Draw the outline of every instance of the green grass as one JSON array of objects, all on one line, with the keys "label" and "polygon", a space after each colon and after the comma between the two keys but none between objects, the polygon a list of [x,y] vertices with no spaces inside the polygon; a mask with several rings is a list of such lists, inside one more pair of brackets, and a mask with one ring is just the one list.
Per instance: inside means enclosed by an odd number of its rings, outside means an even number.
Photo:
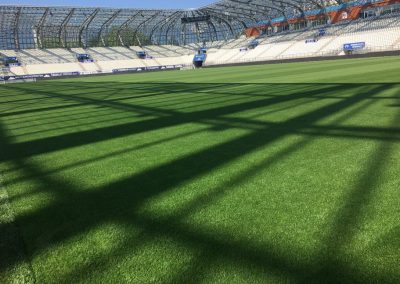
[{"label": "green grass", "polygon": [[0,173],[2,185],[0,202],[0,283],[75,283],[198,283],[351,282],[396,283],[400,275],[400,57],[379,58],[194,70],[45,81],[29,84],[14,84],[0,87]]}]

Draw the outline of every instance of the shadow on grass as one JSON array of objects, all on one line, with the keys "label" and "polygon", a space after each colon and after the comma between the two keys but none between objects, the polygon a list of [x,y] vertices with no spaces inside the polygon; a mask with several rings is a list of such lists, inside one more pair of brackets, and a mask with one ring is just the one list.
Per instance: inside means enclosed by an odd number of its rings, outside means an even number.
[{"label": "shadow on grass", "polygon": [[[13,146],[20,148],[16,151],[7,159],[14,159],[16,154],[19,157],[27,157],[40,154],[107,140],[115,138],[164,128],[179,125],[186,123],[197,122],[206,119],[217,118],[238,112],[259,108],[271,106],[281,103],[297,100],[303,98],[308,98],[321,93],[333,93],[351,89],[355,91],[364,86],[360,84],[328,85],[322,84],[312,85],[306,85],[306,91],[298,93],[296,91],[299,86],[304,88],[304,84],[293,84],[293,90],[287,95],[263,98],[253,101],[246,102],[215,108],[183,113],[155,108],[145,107],[138,105],[105,102],[96,99],[76,97],[69,95],[50,94],[47,92],[31,90],[30,92],[41,96],[59,97],[65,100],[83,102],[92,105],[104,106],[118,109],[129,110],[135,113],[148,114],[162,117],[136,122],[123,124],[84,131],[77,133],[67,134],[25,142],[19,143]],[[254,84],[260,88],[265,89],[266,94],[276,92],[275,84]],[[164,87],[166,95],[170,92],[171,84],[167,84],[168,88]],[[188,93],[191,88],[191,84],[184,84]],[[381,87],[381,85],[371,85],[372,89]],[[288,84],[277,84],[277,88],[280,88]],[[209,88],[212,95],[212,89],[214,84],[210,84]],[[239,84],[244,87],[250,84]],[[183,85],[177,88],[182,89]],[[192,87],[196,90],[197,86]]]},{"label": "shadow on grass", "polygon": [[[259,98],[253,101],[185,113],[135,105],[102,101],[94,98],[78,98],[73,95],[34,93],[40,96],[49,96],[90,105],[98,105],[114,109],[150,113],[158,117],[153,119],[25,142],[15,143],[8,137],[4,127],[0,127],[0,147],[6,150],[1,153],[0,160],[14,163],[25,175],[34,179],[41,191],[51,191],[57,197],[53,203],[21,216],[17,216],[17,222],[24,225],[23,232],[28,232],[31,244],[28,248],[28,255],[35,255],[41,251],[84,233],[108,221],[112,221],[131,226],[139,226],[147,237],[166,236],[177,241],[200,250],[199,256],[183,271],[178,272],[174,281],[190,281],[196,275],[205,273],[215,256],[215,250],[219,252],[218,257],[244,266],[257,267],[261,270],[279,272],[299,282],[320,282],[340,280],[359,281],[364,276],[336,261],[333,251],[338,250],[352,237],[351,229],[359,222],[363,204],[370,199],[376,187],[376,176],[371,173],[372,169],[382,171],[391,148],[384,145],[371,157],[371,161],[364,175],[360,177],[359,185],[350,192],[346,203],[337,214],[331,234],[332,238],[327,241],[328,252],[321,252],[321,263],[314,265],[303,263],[272,253],[273,248],[255,248],[245,242],[231,240],[218,232],[204,233],[182,224],[180,220],[202,206],[224,195],[230,186],[215,191],[215,195],[201,196],[167,219],[140,215],[136,210],[147,200],[216,169],[298,131],[312,127],[321,120],[359,103],[391,88],[391,84],[277,84],[278,88],[293,88],[290,94],[275,97]],[[32,162],[27,161],[28,157],[111,139],[187,123],[221,119],[226,127],[230,127],[229,121],[222,119],[228,115],[306,98],[312,98],[316,95],[333,93],[352,90],[355,94],[281,122],[265,125],[261,130],[253,129],[250,133],[154,167],[145,171],[90,191],[80,191],[67,181],[54,179]],[[262,169],[302,148],[309,141],[306,139],[287,148],[262,164],[252,167],[231,182],[237,184],[252,176]],[[172,91],[189,92],[198,87],[190,84],[179,84],[174,89],[174,84],[150,86],[138,84],[142,91],[159,91],[167,93]],[[274,84],[252,84],[267,93],[276,92]],[[374,275],[374,279],[363,279],[374,281],[392,281],[392,275]],[[330,126],[325,126],[319,130],[314,127],[315,135],[323,136],[330,130]],[[2,266],[11,267],[21,260],[11,256]],[[73,272],[69,277],[78,279],[85,270]],[[207,85],[200,90],[209,90],[211,94],[215,84]],[[299,86],[309,89],[302,92],[295,90]],[[346,120],[351,114],[341,118]],[[93,269],[101,269],[101,264]],[[6,228],[2,225],[0,232]],[[376,163],[377,156],[380,161]]]}]

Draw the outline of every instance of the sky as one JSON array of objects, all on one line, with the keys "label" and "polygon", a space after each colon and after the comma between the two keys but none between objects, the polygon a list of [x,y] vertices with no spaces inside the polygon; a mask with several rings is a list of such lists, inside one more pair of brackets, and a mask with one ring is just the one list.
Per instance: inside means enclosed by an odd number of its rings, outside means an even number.
[{"label": "sky", "polygon": [[186,8],[196,8],[212,3],[216,2],[216,0],[142,0],[144,1],[136,0],[68,0],[0,0],[0,5],[6,5],[4,4],[15,5],[22,5],[45,6],[67,6],[90,7],[105,7],[128,8]]}]

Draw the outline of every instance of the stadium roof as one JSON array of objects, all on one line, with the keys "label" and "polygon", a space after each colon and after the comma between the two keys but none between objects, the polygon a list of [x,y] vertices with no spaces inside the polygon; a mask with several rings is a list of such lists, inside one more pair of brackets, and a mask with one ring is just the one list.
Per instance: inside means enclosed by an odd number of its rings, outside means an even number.
[{"label": "stadium roof", "polygon": [[301,17],[305,11],[312,9],[321,9],[328,5],[337,4],[342,0],[223,0],[195,9],[172,9],[168,10],[142,9],[126,9],[104,8],[61,7],[0,6],[0,49],[10,49],[64,47],[62,48],[97,46],[139,45],[154,44],[169,44],[182,45],[196,42],[226,40],[236,37],[242,33],[244,28],[254,25],[263,20],[269,20],[279,17]]}]

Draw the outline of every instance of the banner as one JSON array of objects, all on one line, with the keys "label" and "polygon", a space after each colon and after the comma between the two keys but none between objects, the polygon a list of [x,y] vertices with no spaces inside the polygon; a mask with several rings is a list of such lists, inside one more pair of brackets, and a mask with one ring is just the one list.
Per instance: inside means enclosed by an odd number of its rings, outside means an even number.
[{"label": "banner", "polygon": [[365,42],[359,42],[355,43],[348,43],[343,45],[343,49],[346,51],[349,51],[359,49],[363,49],[365,46]]},{"label": "banner", "polygon": [[113,73],[135,72],[150,71],[163,70],[167,69],[169,70],[182,68],[184,66],[180,65],[165,65],[161,66],[155,66],[141,67],[129,68],[125,68],[113,69],[112,72]]},{"label": "banner", "polygon": [[309,39],[307,39],[306,38],[305,43],[313,43],[317,42],[317,39],[313,38]]},{"label": "banner", "polygon": [[[69,76],[92,75],[99,74],[103,74],[110,73],[110,71],[106,72],[90,71],[82,71],[78,72],[67,72],[51,73],[37,74],[23,75],[1,76],[0,80],[4,81],[13,80],[27,79],[46,78],[58,77]],[[112,69],[112,73],[135,72],[149,71],[166,70],[170,70],[179,69],[185,66],[180,64],[181,65],[164,65],[160,66],[138,67],[130,68]]]},{"label": "banner", "polygon": [[197,54],[196,56],[195,54],[193,61],[196,62],[201,62],[205,61],[206,57],[206,55],[204,54]]}]

